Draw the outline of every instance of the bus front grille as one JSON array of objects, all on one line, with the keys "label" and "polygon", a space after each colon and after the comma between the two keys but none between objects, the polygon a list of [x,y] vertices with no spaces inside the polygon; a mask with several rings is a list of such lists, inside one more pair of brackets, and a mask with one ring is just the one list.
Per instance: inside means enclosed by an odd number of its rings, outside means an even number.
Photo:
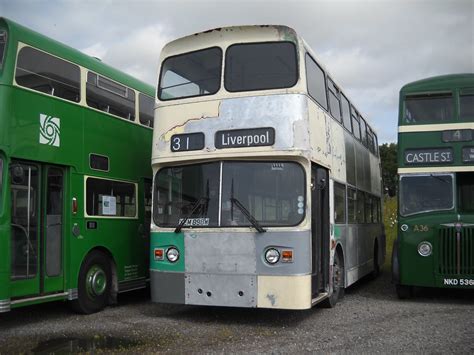
[{"label": "bus front grille", "polygon": [[459,236],[455,227],[442,227],[439,231],[438,257],[439,263],[439,273],[443,275],[469,275],[474,274],[474,227],[462,227]]}]

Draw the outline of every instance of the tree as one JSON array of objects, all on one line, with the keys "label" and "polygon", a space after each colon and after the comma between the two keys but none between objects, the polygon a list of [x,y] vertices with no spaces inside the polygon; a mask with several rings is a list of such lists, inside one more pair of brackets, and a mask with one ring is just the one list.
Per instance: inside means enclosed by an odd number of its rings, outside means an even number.
[{"label": "tree", "polygon": [[382,173],[383,185],[385,192],[389,194],[389,196],[395,196],[397,192],[397,144],[393,143],[385,143],[379,147],[380,153]]}]

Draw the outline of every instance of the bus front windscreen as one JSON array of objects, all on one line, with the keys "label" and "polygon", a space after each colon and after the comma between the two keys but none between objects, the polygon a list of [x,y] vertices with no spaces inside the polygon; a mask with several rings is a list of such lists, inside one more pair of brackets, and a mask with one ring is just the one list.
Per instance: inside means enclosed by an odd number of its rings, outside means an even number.
[{"label": "bus front windscreen", "polygon": [[243,210],[238,207],[239,202],[262,226],[290,226],[299,224],[303,219],[305,210],[304,175],[304,170],[299,164],[291,162],[224,162],[222,188],[222,226],[251,226],[251,223]]},{"label": "bus front windscreen", "polygon": [[[228,161],[160,169],[155,177],[154,202],[154,220],[157,225],[164,227],[177,227],[180,223],[185,227],[256,227],[252,220],[257,221],[257,226],[293,226],[299,224],[304,218],[306,205],[305,196],[305,175],[304,170],[299,164],[292,162],[233,162]],[[219,209],[219,200],[221,205]]]},{"label": "bus front windscreen", "polygon": [[405,97],[405,108],[404,121],[407,123],[423,123],[440,122],[453,120],[454,104],[452,93],[440,93],[438,94],[432,94],[412,95]]},{"label": "bus front windscreen", "polygon": [[402,176],[400,180],[400,212],[402,216],[406,216],[420,213],[446,210],[450,210],[454,208],[453,176],[450,174],[433,174],[427,175]]},{"label": "bus front windscreen", "polygon": [[296,48],[295,44],[291,42],[270,42],[266,43],[252,43],[236,44],[229,47],[226,52],[225,73],[224,81],[226,90],[233,92],[287,88],[294,86],[298,80],[298,76]]}]

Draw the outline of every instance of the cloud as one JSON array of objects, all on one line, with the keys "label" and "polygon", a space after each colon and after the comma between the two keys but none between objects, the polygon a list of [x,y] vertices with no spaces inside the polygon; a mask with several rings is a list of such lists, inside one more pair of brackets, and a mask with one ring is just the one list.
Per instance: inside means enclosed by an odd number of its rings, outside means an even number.
[{"label": "cloud", "polygon": [[162,48],[171,38],[161,24],[153,24],[136,29],[126,34],[121,35],[108,43],[107,47],[102,42],[93,44],[83,49],[84,52],[93,56],[97,56],[103,61],[153,85],[156,84],[159,60],[159,56]]},{"label": "cloud", "polygon": [[89,0],[47,1],[18,0],[14,1],[0,0],[0,13],[38,31],[102,59],[103,61],[154,85],[156,81],[159,52],[166,41],[215,27],[248,24],[285,24],[295,28],[316,53],[333,77],[378,131],[380,142],[396,140],[397,111],[399,89],[406,83],[430,76],[460,72],[474,72],[474,0],[447,1],[443,0],[234,0],[136,0],[93,1]]}]

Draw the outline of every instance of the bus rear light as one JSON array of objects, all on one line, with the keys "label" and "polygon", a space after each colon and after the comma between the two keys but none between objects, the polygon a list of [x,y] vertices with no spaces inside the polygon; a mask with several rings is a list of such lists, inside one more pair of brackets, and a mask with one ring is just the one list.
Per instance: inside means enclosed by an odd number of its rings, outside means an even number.
[{"label": "bus rear light", "polygon": [[157,260],[163,260],[164,258],[164,249],[160,248],[155,248],[154,251],[154,259]]},{"label": "bus rear light", "polygon": [[282,262],[293,262],[293,251],[291,250],[283,250],[281,253],[282,258]]}]

